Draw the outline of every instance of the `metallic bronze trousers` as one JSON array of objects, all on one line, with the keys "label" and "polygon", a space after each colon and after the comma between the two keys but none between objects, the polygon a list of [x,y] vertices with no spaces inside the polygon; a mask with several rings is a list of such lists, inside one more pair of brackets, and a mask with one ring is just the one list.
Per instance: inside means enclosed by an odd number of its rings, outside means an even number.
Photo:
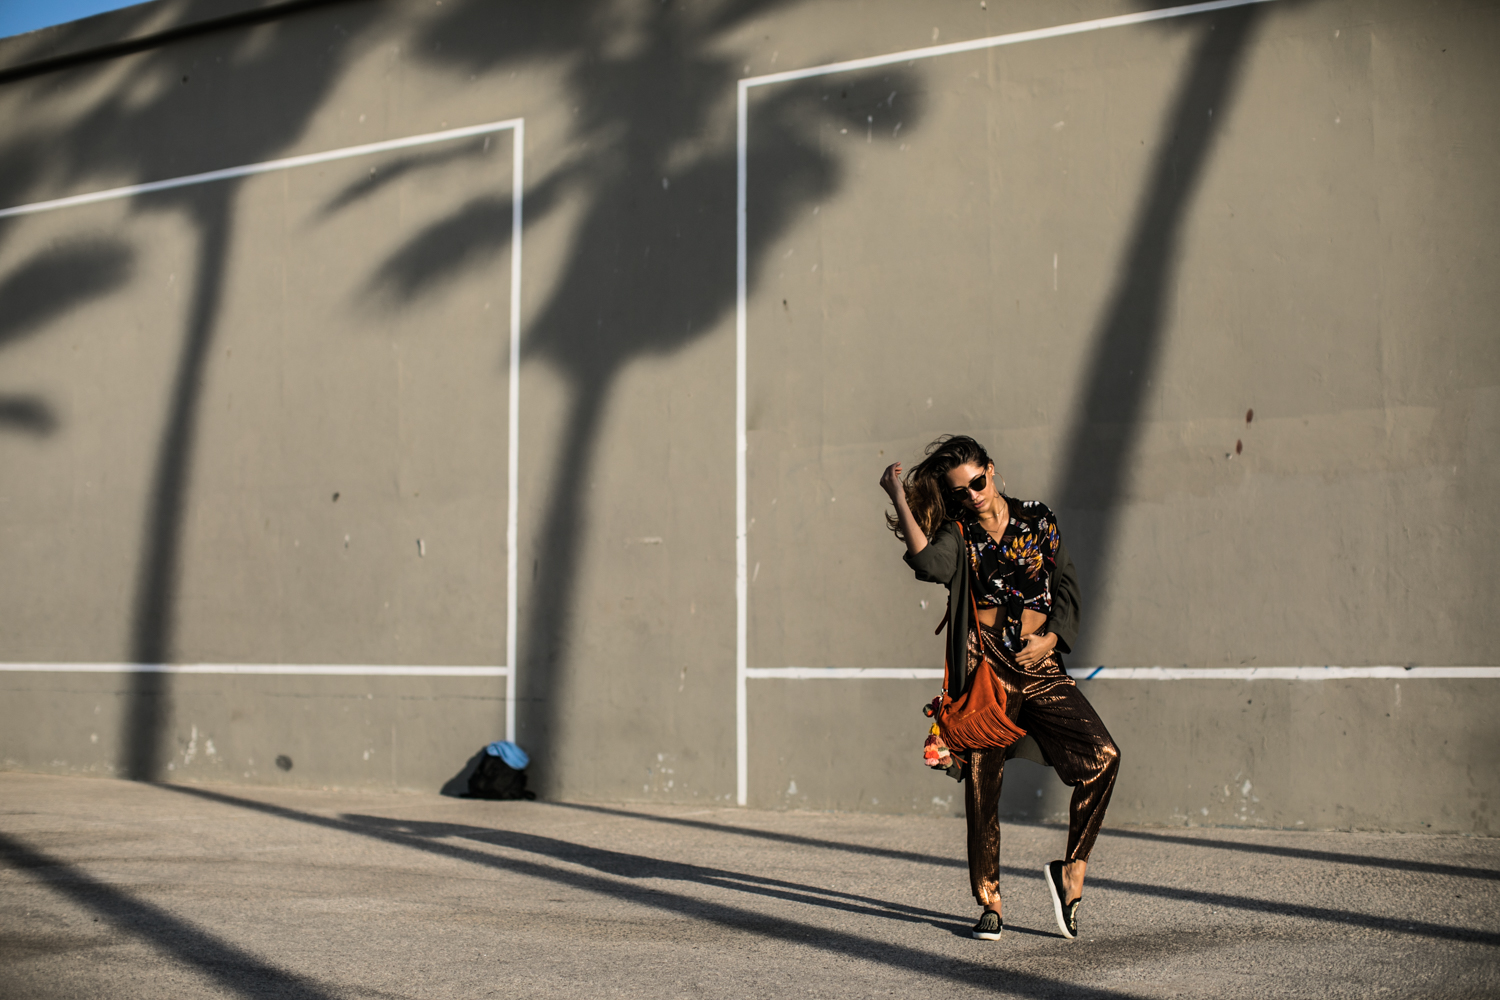
[{"label": "metallic bronze trousers", "polygon": [[[1066,861],[1087,860],[1103,821],[1119,765],[1119,750],[1096,712],[1065,671],[1056,653],[1032,668],[1021,668],[989,629],[982,629],[985,653],[1006,687],[1008,713],[1037,743],[1061,780],[1073,788]],[[1006,750],[971,750],[965,780],[965,801],[971,886],[976,899],[982,906],[999,901],[998,881],[1000,834],[998,814]],[[971,653],[978,653],[971,635]],[[978,666],[975,654],[970,663]]]}]

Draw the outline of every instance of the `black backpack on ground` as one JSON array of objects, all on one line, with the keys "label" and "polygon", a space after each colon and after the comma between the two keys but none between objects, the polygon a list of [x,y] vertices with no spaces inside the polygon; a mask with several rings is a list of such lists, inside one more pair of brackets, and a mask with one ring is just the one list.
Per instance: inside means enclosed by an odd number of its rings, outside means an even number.
[{"label": "black backpack on ground", "polygon": [[525,771],[512,768],[500,757],[485,753],[481,755],[480,761],[468,779],[468,794],[463,797],[496,800],[536,799],[535,793],[526,789],[527,776]]}]

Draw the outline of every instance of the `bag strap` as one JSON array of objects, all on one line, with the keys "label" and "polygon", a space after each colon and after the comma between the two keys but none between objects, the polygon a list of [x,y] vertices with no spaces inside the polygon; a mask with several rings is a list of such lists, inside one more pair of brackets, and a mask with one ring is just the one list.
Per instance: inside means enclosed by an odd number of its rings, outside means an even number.
[{"label": "bag strap", "polygon": [[[953,696],[951,680],[952,666],[951,660],[952,646],[951,640],[952,618],[952,609],[950,605],[934,634],[942,632],[946,626],[950,633],[950,641],[945,644],[945,663],[942,693]],[[974,628],[979,629],[977,601],[971,579],[970,584],[971,612],[971,621]],[[960,534],[961,548],[959,559],[963,560],[967,558],[967,541],[962,522],[955,520],[954,524]],[[979,641],[981,664],[986,660],[982,637]],[[967,638],[965,638],[965,649],[967,646]],[[972,572],[966,568],[965,572]]]},{"label": "bag strap", "polygon": [[[951,634],[945,643],[944,672],[942,691],[943,695],[951,697],[951,660],[952,646]],[[938,634],[946,629],[951,632],[952,624],[952,607],[950,602],[943,618],[934,634]],[[959,557],[962,561],[966,556],[966,544],[961,523],[954,521],[960,535],[961,543]]]},{"label": "bag strap", "polygon": [[[945,668],[943,686],[943,692],[951,697],[951,655],[952,645],[951,641],[946,644],[945,655]],[[972,579],[970,583],[971,615],[972,627],[978,632],[980,628],[976,596]],[[961,521],[954,521],[960,535],[962,550],[960,556],[961,560],[967,556],[967,541]],[[938,626],[938,631],[942,631],[945,626],[951,631],[953,625],[951,606]],[[981,667],[988,662],[981,633],[977,638]],[[965,649],[967,646],[967,638],[965,638]]]}]

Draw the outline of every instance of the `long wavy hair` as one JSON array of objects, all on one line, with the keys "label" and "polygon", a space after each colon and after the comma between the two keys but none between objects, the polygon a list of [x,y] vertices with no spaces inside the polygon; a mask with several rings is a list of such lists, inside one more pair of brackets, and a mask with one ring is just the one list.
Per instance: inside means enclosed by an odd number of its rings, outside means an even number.
[{"label": "long wavy hair", "polygon": [[[903,485],[908,505],[919,527],[929,539],[945,522],[958,517],[958,511],[949,507],[946,497],[948,487],[944,477],[953,469],[971,463],[985,470],[991,463],[991,459],[984,447],[971,437],[964,435],[943,435],[929,444],[924,450],[925,458],[903,476]],[[887,512],[887,525],[902,541],[907,539],[895,515]]]}]

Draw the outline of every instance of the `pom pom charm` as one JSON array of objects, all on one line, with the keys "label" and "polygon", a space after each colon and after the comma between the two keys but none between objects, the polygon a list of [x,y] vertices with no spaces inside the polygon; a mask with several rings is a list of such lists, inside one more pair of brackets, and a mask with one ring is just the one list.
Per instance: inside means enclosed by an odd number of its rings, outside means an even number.
[{"label": "pom pom charm", "polygon": [[[953,755],[942,739],[939,725],[935,722],[931,725],[923,747],[924,765],[934,769],[943,771],[956,780],[963,781],[963,758]],[[924,716],[934,718],[943,700],[938,697],[923,707]]]},{"label": "pom pom charm", "polygon": [[934,724],[925,741],[923,749],[924,763],[931,768],[946,770],[954,765],[954,759],[938,732],[938,727]]}]

